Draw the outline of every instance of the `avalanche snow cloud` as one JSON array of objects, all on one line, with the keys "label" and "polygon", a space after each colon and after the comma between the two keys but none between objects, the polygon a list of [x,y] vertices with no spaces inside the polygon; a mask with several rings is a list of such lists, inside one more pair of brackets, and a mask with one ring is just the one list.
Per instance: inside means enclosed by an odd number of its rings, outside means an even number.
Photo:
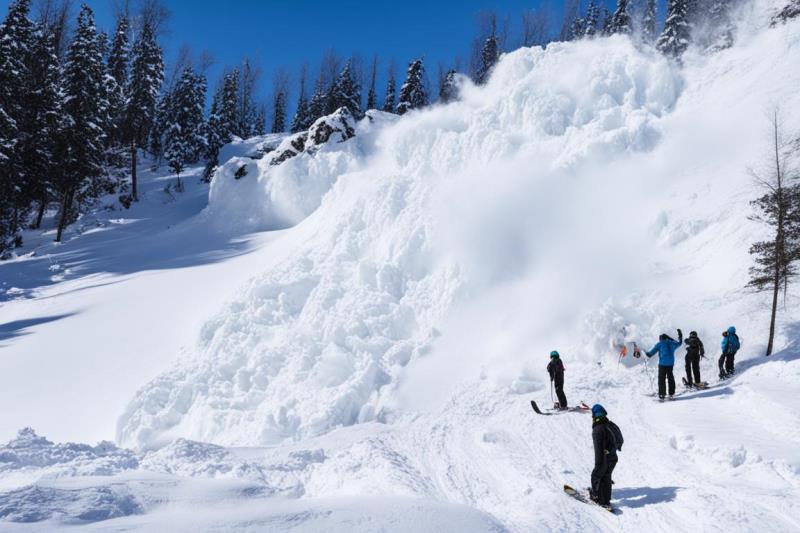
[{"label": "avalanche snow cloud", "polygon": [[[323,434],[338,426],[374,420],[391,421],[401,414],[400,389],[417,378],[411,368],[448,347],[456,351],[461,329],[446,325],[455,315],[475,325],[496,320],[497,316],[476,317],[470,308],[522,279],[539,279],[526,296],[549,308],[547,283],[561,283],[560,271],[582,272],[601,297],[610,282],[600,266],[555,264],[546,278],[548,248],[567,238],[570,247],[603,257],[603,246],[559,212],[570,202],[599,217],[605,214],[585,186],[588,166],[653,149],[660,141],[660,122],[674,108],[683,87],[679,70],[657,54],[636,49],[627,38],[610,39],[519,50],[503,57],[487,87],[464,87],[461,102],[420,112],[395,123],[363,124],[356,138],[290,160],[285,167],[249,163],[247,175],[236,181],[229,171],[220,174],[208,208],[211,216],[224,218],[225,226],[249,230],[293,223],[316,207],[313,198],[321,199],[321,206],[285,235],[293,249],[278,266],[247,282],[238,295],[204,326],[193,354],[141,389],[120,419],[118,441],[125,446],[154,449],[180,437],[226,445],[266,444]],[[291,194],[308,203],[288,216],[285,198],[276,206],[280,183],[290,183]],[[641,238],[628,219],[602,231],[636,241]],[[592,295],[573,294],[570,303]],[[429,371],[448,372],[433,365]],[[305,192],[303,176],[310,176]]]}]

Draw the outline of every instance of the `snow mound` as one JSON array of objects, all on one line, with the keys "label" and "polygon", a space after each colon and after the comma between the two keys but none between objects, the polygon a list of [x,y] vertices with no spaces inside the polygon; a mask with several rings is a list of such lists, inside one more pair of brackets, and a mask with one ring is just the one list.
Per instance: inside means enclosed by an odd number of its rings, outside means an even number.
[{"label": "snow mound", "polygon": [[124,486],[107,486],[78,489],[67,489],[38,486],[29,486],[21,489],[0,494],[0,519],[12,522],[37,522],[54,519],[69,523],[93,522],[144,513],[143,508],[133,495]]},{"label": "snow mound", "polygon": [[18,436],[0,448],[0,473],[22,472],[46,468],[50,476],[69,476],[112,475],[122,471],[138,468],[139,464],[137,456],[129,450],[121,449],[112,443],[106,441],[94,446],[72,443],[61,443],[55,444],[43,437],[38,436],[32,429],[26,428],[19,431]]},{"label": "snow mound", "polygon": [[[683,84],[676,70],[663,58],[636,50],[626,38],[611,38],[593,43],[555,44],[545,49],[522,49],[504,57],[487,88],[465,87],[462,102],[414,114],[394,124],[368,118],[358,123],[355,139],[327,145],[312,155],[304,153],[273,167],[266,158],[253,163],[235,159],[224,165],[212,184],[209,213],[241,231],[290,225],[315,212],[296,231],[296,249],[281,265],[248,282],[239,295],[204,326],[194,355],[141,389],[119,421],[118,442],[138,448],[159,447],[179,437],[222,444],[264,444],[322,434],[336,427],[368,421],[390,421],[396,414],[390,398],[408,364],[424,357],[435,345],[445,313],[479,287],[483,276],[470,264],[471,257],[447,252],[459,246],[448,240],[454,213],[447,204],[492,205],[494,191],[485,182],[497,183],[499,171],[514,185],[569,178],[569,172],[589,160],[608,159],[653,148],[659,139],[659,120],[674,107]],[[517,262],[514,242],[502,242],[478,243],[477,249],[500,267]],[[468,220],[459,235],[476,235]],[[508,194],[526,195],[525,187]],[[514,207],[527,213],[530,205]]]}]

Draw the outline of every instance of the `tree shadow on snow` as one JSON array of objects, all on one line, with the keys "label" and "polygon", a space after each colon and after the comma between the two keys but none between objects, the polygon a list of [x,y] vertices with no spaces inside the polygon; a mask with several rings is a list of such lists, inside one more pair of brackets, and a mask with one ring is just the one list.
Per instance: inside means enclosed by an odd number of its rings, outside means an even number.
[{"label": "tree shadow on snow", "polygon": [[678,491],[682,487],[661,487],[657,488],[649,487],[640,487],[636,488],[631,488],[615,489],[613,492],[613,502],[617,507],[640,508],[649,505],[674,501]]},{"label": "tree shadow on snow", "polygon": [[[29,334],[28,328],[35,326],[59,320],[73,315],[75,313],[66,313],[68,314],[55,315],[14,321],[0,324],[0,341],[2,341]],[[4,344],[0,344],[0,348],[4,347]]]},{"label": "tree shadow on snow", "polygon": [[140,227],[134,224],[116,227],[78,239],[72,238],[59,245],[43,245],[36,254],[21,261],[0,261],[0,302],[35,297],[36,290],[67,280],[102,274],[124,276],[144,271],[185,268],[216,263],[248,252],[251,234],[235,237],[209,230],[206,225],[193,220],[179,226],[164,228],[155,227],[157,221],[142,222]]}]

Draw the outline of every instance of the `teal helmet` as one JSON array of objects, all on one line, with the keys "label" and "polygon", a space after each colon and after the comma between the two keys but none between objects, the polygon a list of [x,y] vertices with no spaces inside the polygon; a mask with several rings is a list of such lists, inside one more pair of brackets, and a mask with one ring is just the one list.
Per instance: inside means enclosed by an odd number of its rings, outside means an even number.
[{"label": "teal helmet", "polygon": [[592,407],[591,412],[592,410],[592,416],[596,418],[599,417],[607,416],[607,412],[601,404],[596,404]]},{"label": "teal helmet", "polygon": [[555,358],[560,356],[558,351],[554,350],[550,352],[550,356],[551,358]]}]

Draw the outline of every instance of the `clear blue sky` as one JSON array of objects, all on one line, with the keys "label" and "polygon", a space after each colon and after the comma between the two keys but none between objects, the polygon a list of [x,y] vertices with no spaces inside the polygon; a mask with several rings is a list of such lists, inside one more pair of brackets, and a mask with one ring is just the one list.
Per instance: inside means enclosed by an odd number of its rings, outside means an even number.
[{"label": "clear blue sky", "polygon": [[[182,45],[187,45],[197,54],[203,50],[210,52],[216,62],[208,74],[212,88],[223,66],[238,64],[246,54],[263,68],[260,95],[265,98],[269,95],[273,72],[279,67],[288,67],[295,76],[301,62],[309,62],[312,74],[323,52],[332,48],[341,56],[357,55],[367,62],[377,53],[381,62],[380,82],[384,80],[387,62],[394,58],[401,76],[409,59],[425,55],[429,78],[434,80],[439,62],[449,66],[457,56],[466,64],[479,12],[495,10],[501,20],[510,16],[511,30],[510,45],[516,45],[519,33],[519,17],[523,11],[547,3],[558,13],[554,25],[559,25],[564,0],[408,0],[402,1],[370,0],[163,0],[172,13],[162,40],[168,66]],[[111,33],[114,25],[112,0],[86,0],[95,12],[98,26]],[[10,0],[0,0],[0,12],[4,18]],[[605,0],[611,9],[617,0]]]}]

